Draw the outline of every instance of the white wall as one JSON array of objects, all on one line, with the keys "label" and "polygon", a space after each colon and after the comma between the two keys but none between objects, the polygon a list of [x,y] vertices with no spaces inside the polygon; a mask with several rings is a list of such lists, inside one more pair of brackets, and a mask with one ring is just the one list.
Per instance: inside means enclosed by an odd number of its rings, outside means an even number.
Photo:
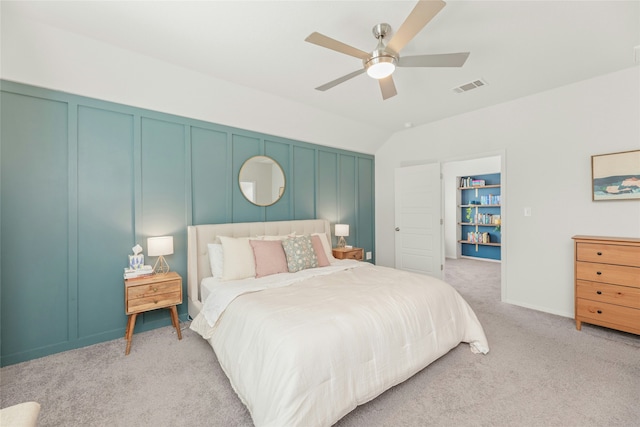
[{"label": "white wall", "polygon": [[388,132],[308,106],[249,88],[224,81],[139,54],[49,26],[3,13],[1,27],[1,57],[0,78],[8,80],[182,116],[297,140],[370,154],[390,136]]},{"label": "white wall", "polygon": [[[444,161],[458,157],[469,158],[486,153],[504,152],[503,180],[508,184],[503,188],[503,254],[505,278],[503,301],[573,318],[573,234],[640,237],[640,200],[593,202],[591,198],[591,178],[590,155],[640,149],[640,67],[628,69],[397,133],[376,152],[376,263],[389,266],[394,264],[394,169],[409,161]],[[533,216],[523,217],[523,207],[531,207]]]}]

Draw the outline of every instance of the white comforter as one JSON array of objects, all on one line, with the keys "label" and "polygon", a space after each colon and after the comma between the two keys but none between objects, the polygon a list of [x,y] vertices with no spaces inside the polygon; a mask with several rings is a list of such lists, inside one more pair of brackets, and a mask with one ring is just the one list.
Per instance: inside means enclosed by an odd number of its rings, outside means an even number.
[{"label": "white comforter", "polygon": [[260,291],[243,289],[242,295],[231,299],[218,318],[207,321],[204,315],[206,308],[193,320],[191,328],[208,338],[233,387],[249,410],[256,426],[330,426],[357,406],[372,399],[391,387],[405,380],[462,342],[469,343],[473,352],[486,353],[489,349],[483,329],[469,305],[449,284],[430,277],[363,263],[340,263],[347,269],[294,281],[286,286],[275,287],[260,285],[260,280],[252,280]]}]

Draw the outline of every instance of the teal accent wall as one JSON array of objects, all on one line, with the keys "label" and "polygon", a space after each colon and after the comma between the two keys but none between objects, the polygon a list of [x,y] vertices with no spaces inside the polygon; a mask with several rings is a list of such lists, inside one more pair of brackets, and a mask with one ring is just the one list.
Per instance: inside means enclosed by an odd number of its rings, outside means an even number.
[{"label": "teal accent wall", "polygon": [[[347,243],[374,253],[374,156],[327,147],[6,81],[1,81],[0,197],[0,365],[7,365],[124,336],[126,321],[122,273],[134,245],[138,243],[146,250],[146,238],[168,234],[174,236],[174,254],[166,258],[172,269],[183,277],[184,302],[179,308],[180,318],[186,319],[186,227],[193,224],[323,218],[335,223],[348,223],[352,229]],[[266,155],[275,159],[285,171],[286,189],[282,199],[270,207],[253,206],[241,195],[237,179],[242,162],[255,155]],[[168,310],[158,310],[137,317],[136,333],[171,324]]]}]

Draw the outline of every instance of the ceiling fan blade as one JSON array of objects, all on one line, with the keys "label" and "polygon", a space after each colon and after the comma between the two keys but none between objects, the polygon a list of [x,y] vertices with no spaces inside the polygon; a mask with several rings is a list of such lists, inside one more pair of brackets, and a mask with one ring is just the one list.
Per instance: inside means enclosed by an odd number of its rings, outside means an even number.
[{"label": "ceiling fan blade", "polygon": [[431,0],[420,0],[387,45],[387,49],[399,54],[406,44],[433,19],[446,4],[444,1],[440,0],[435,1]]},{"label": "ceiling fan blade", "polygon": [[313,32],[304,40],[310,43],[336,51],[340,53],[346,54],[361,59],[365,59],[369,57],[368,53],[338,41],[329,37],[316,32]]},{"label": "ceiling fan blade", "polygon": [[460,52],[462,53],[439,54],[432,54],[412,56],[404,57],[400,57],[397,66],[400,67],[461,67],[466,61],[470,53],[468,52]]},{"label": "ceiling fan blade", "polygon": [[379,79],[379,83],[382,94],[383,100],[385,100],[394,96],[397,94],[396,88],[391,74],[389,76],[382,79]]},{"label": "ceiling fan blade", "polygon": [[365,72],[364,68],[359,70],[358,70],[346,75],[334,80],[316,88],[314,89],[321,91],[325,91],[334,87],[338,85]]}]

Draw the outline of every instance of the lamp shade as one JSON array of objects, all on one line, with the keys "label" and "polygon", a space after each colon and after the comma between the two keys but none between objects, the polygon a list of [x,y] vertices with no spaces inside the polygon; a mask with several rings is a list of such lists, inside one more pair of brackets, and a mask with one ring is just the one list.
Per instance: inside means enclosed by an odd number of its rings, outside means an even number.
[{"label": "lamp shade", "polygon": [[174,253],[173,244],[173,236],[163,236],[161,237],[155,237],[147,239],[147,252],[148,256],[158,256],[169,255]]},{"label": "lamp shade", "polygon": [[335,227],[335,235],[340,237],[343,236],[349,236],[349,225],[347,224],[336,224]]}]

